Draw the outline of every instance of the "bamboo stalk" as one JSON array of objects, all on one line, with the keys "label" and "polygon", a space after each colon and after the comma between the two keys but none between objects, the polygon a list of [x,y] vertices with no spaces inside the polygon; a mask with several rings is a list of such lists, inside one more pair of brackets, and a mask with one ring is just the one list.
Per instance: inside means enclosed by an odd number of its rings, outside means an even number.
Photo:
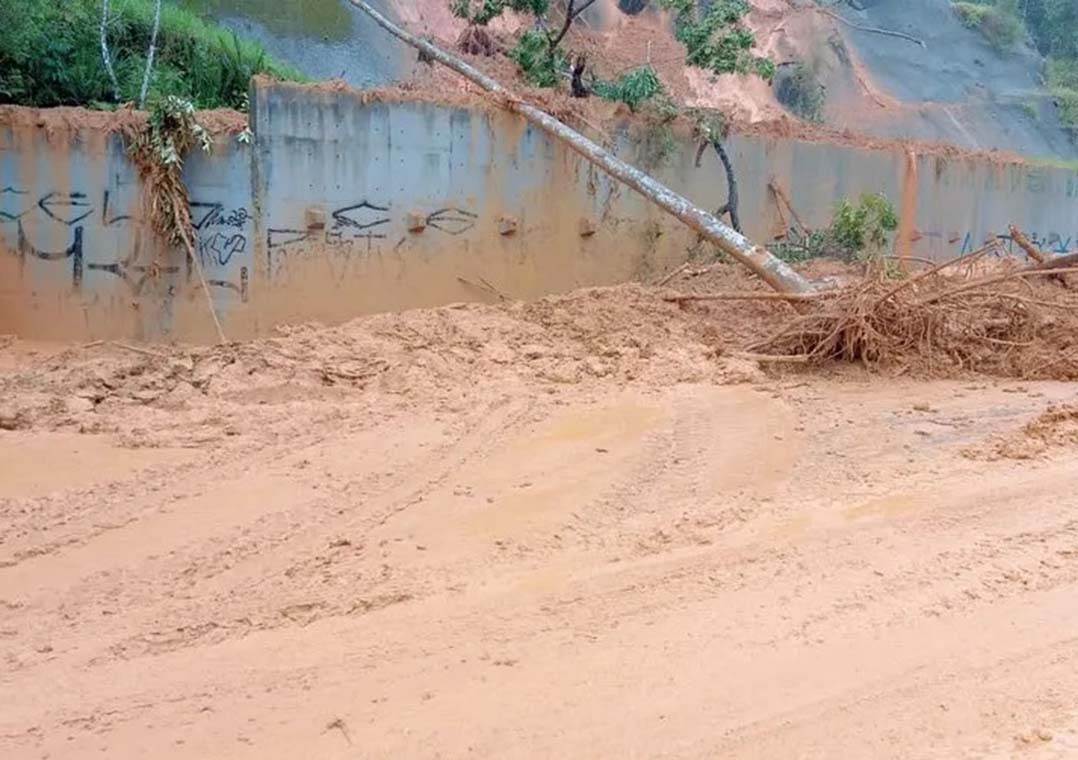
[{"label": "bamboo stalk", "polygon": [[140,91],[139,108],[144,110],[153,67],[160,24],[161,8],[162,0],[155,0],[155,6],[154,19],[150,43],[142,85]]}]

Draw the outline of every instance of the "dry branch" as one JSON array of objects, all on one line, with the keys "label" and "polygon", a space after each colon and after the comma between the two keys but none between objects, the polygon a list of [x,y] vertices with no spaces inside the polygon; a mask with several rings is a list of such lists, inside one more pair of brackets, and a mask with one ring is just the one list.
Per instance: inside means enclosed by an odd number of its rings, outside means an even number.
[{"label": "dry branch", "polygon": [[754,292],[719,292],[699,294],[687,294],[663,297],[665,301],[678,303],[704,301],[730,301],[753,300],[800,302],[820,300],[833,297],[836,293],[828,291],[806,293]]},{"label": "dry branch", "polygon": [[747,267],[776,290],[784,292],[811,292],[812,285],[784,262],[773,255],[764,247],[756,245],[715,217],[638,169],[626,163],[584,136],[544,111],[521,100],[495,80],[459,58],[450,54],[428,41],[411,34],[393,23],[364,0],[348,0],[351,4],[364,12],[389,33],[493,94],[504,108],[521,116],[552,136],[564,142],[582,157],[630,187],[684,223],[733,258]]},{"label": "dry branch", "polygon": [[820,12],[848,26],[857,30],[875,34],[894,37],[910,41],[919,45],[923,48],[927,47],[925,42],[921,39],[898,31],[860,25],[846,19],[839,14],[824,8],[817,8]]}]

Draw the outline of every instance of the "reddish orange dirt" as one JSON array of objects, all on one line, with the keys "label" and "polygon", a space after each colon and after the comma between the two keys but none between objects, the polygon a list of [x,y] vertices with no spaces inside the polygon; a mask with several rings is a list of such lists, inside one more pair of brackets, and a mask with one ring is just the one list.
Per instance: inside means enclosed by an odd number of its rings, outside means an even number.
[{"label": "reddish orange dirt", "polygon": [[[770,375],[734,354],[736,345],[773,327],[774,307],[745,302],[714,311],[679,308],[644,286],[584,291],[531,304],[469,305],[365,318],[339,327],[298,326],[234,347],[0,345],[0,754],[4,758],[363,758],[370,757],[985,758],[1073,756],[1078,747],[1078,478],[1073,419],[1074,384],[980,379],[926,380],[844,371]],[[968,455],[1020,434],[1038,438],[1027,459]]]}]

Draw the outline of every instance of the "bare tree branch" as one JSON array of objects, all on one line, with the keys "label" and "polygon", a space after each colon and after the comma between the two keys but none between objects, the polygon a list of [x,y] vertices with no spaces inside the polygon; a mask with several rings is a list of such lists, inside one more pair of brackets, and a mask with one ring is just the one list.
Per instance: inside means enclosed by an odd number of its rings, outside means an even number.
[{"label": "bare tree branch", "polygon": [[560,44],[568,32],[573,22],[592,5],[597,1],[595,0],[586,0],[580,8],[574,9],[576,0],[569,0],[564,23],[558,35],[550,41],[550,47],[553,48]]},{"label": "bare tree branch", "polygon": [[901,32],[879,28],[863,26],[852,22],[839,14],[824,8],[817,8],[818,11],[857,30],[875,34],[894,37],[910,41],[919,45],[923,48],[928,47],[923,40]]}]

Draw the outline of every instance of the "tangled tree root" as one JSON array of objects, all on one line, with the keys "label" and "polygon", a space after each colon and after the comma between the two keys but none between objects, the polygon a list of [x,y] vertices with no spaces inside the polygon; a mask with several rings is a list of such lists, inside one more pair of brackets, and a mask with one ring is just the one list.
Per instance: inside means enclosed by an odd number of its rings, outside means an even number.
[{"label": "tangled tree root", "polygon": [[501,47],[495,40],[486,28],[469,24],[457,39],[457,48],[463,52],[472,55],[481,55],[490,57],[501,51]]},{"label": "tangled tree root", "polygon": [[1001,262],[990,275],[978,277],[955,275],[956,267],[984,256],[988,248],[905,279],[895,280],[884,266],[875,266],[861,281],[818,298],[796,302],[799,314],[775,333],[747,348],[759,359],[813,364],[852,362],[875,367],[884,366],[923,374],[944,375],[969,371],[1016,378],[1078,379],[1078,296],[1049,279],[1074,270],[1049,264],[1021,267],[1014,262]]}]

